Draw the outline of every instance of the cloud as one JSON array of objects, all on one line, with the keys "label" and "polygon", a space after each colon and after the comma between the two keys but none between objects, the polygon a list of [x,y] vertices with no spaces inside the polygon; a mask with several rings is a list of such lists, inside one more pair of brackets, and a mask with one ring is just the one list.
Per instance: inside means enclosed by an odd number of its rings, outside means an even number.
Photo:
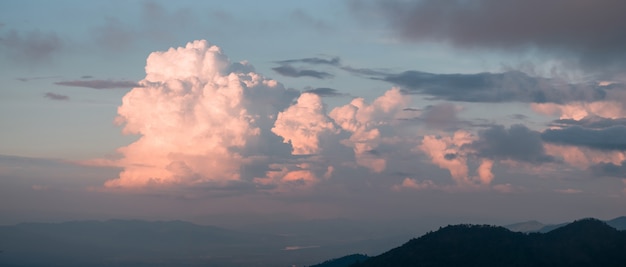
[{"label": "cloud", "polygon": [[565,189],[559,189],[553,190],[556,192],[566,194],[577,194],[582,193],[582,190],[575,189],[569,188]]},{"label": "cloud", "polygon": [[55,93],[50,92],[46,92],[44,95],[44,97],[50,99],[50,100],[63,101],[69,100],[69,96]]},{"label": "cloud", "polygon": [[605,118],[597,116],[591,115],[592,116],[587,116],[579,120],[571,119],[560,119],[556,120],[551,123],[552,126],[561,127],[574,126],[578,126],[586,128],[596,129],[600,129],[607,128],[613,126],[626,126],[626,118],[614,118],[616,119],[609,118]]},{"label": "cloud", "polygon": [[383,80],[403,87],[406,93],[413,94],[422,94],[431,96],[436,99],[452,101],[497,103],[498,102],[565,103],[575,101],[595,101],[604,99],[606,94],[605,88],[592,84],[572,84],[556,78],[531,77],[525,73],[517,71],[511,71],[500,73],[452,74],[438,74],[416,71],[406,71],[399,74],[390,74],[379,76],[373,76],[372,79]]},{"label": "cloud", "polygon": [[276,120],[275,125],[271,130],[275,134],[282,137],[285,143],[290,143],[293,149],[291,154],[295,155],[317,154],[319,151],[319,140],[321,135],[326,132],[336,132],[334,125],[326,115],[325,109],[320,97],[318,95],[310,93],[304,93],[298,99],[296,103],[284,111],[279,113]]},{"label": "cloud", "polygon": [[44,33],[38,30],[31,31],[26,33],[22,33],[12,30],[0,35],[0,47],[4,48],[7,57],[19,64],[32,65],[50,61],[56,53],[59,53],[64,47],[64,41],[54,33]]},{"label": "cloud", "polygon": [[96,89],[116,89],[121,88],[125,89],[130,88],[143,87],[139,83],[132,81],[128,81],[120,80],[122,81],[110,80],[71,80],[69,81],[65,81],[55,82],[54,84],[58,85],[74,87],[82,87]]},{"label": "cloud", "polygon": [[545,103],[531,103],[531,109],[538,113],[546,115],[555,115],[563,119],[568,119],[581,120],[586,117],[591,116],[597,116],[612,119],[616,119],[626,117],[626,109],[623,103],[619,98],[612,96],[607,96],[607,101],[581,102],[573,102],[565,104]]},{"label": "cloud", "polygon": [[616,177],[617,177],[621,178],[626,177],[626,161],[623,161],[618,164],[616,164],[609,162],[602,162],[595,165],[591,166],[591,172],[599,176]]},{"label": "cloud", "polygon": [[453,129],[457,128],[459,121],[456,114],[460,111],[460,107],[456,105],[449,103],[436,104],[438,105],[428,106],[419,117],[420,121],[424,122],[426,127],[430,128],[446,130]]},{"label": "cloud", "polygon": [[541,137],[544,141],[552,143],[568,145],[581,146],[602,150],[626,150],[626,126],[622,125],[617,125],[601,129],[590,129],[579,126],[573,126],[560,129],[548,129],[541,134]]},{"label": "cloud", "polygon": [[283,65],[278,67],[272,68],[275,72],[284,76],[297,78],[300,77],[311,77],[319,79],[327,79],[335,76],[326,72],[307,69],[297,69],[290,65]]},{"label": "cloud", "polygon": [[513,125],[508,129],[500,125],[495,125],[488,129],[479,132],[479,139],[468,146],[472,148],[482,157],[499,160],[510,160],[521,161],[535,164],[539,164],[555,160],[546,154],[540,133],[532,130],[521,124]]},{"label": "cloud", "polygon": [[459,47],[470,48],[499,49],[513,51],[524,49],[534,49],[566,56],[576,55],[583,64],[598,67],[620,64],[626,56],[623,49],[626,45],[626,37],[623,33],[624,18],[621,11],[626,9],[626,3],[620,1],[606,0],[591,1],[577,0],[559,0],[547,2],[539,0],[517,1],[491,1],[487,0],[469,1],[438,1],[434,0],[416,1],[385,1],[379,0],[374,5],[355,1],[351,6],[355,13],[369,20],[382,18],[396,34],[405,40],[414,42],[445,41]]},{"label": "cloud", "polygon": [[470,179],[467,163],[467,152],[462,149],[464,145],[472,143],[475,137],[468,132],[460,130],[449,136],[443,136],[427,135],[423,137],[421,144],[416,147],[416,151],[421,151],[430,157],[432,163],[443,169],[447,169],[457,185],[463,187],[472,186],[474,182]]},{"label": "cloud", "polygon": [[330,59],[316,57],[313,57],[309,58],[294,59],[278,61],[276,62],[282,65],[286,65],[296,63],[303,63],[315,65],[322,65],[341,66],[340,61],[341,61],[339,57],[334,57]]},{"label": "cloud", "polygon": [[392,189],[399,191],[403,189],[403,188],[417,190],[438,189],[439,187],[431,180],[418,181],[415,179],[409,178],[405,178],[401,184],[397,185],[395,185]]},{"label": "cloud", "polygon": [[27,82],[35,80],[40,80],[51,79],[58,78],[61,76],[38,76],[34,77],[24,77],[16,78],[16,80],[18,80],[22,82]]},{"label": "cloud", "polygon": [[329,115],[341,129],[352,134],[349,138],[342,141],[343,145],[353,148],[357,164],[367,168],[374,172],[382,172],[386,167],[386,160],[381,156],[371,152],[375,150],[381,142],[381,135],[380,128],[384,126],[392,124],[394,121],[408,104],[410,99],[401,94],[399,88],[392,88],[379,97],[374,100],[371,104],[367,104],[363,98],[356,98],[346,105],[334,108]]},{"label": "cloud", "polygon": [[616,165],[621,165],[621,162],[626,158],[626,154],[624,151],[612,150],[611,151],[605,150],[600,150],[583,146],[566,145],[546,142],[544,146],[546,153],[552,157],[560,159],[571,166],[581,170],[586,170],[594,165],[609,163]]},{"label": "cloud", "polygon": [[[161,52],[154,52],[149,55],[146,65],[146,77],[141,83],[144,87],[135,87],[123,97],[116,121],[124,126],[123,133],[140,135],[136,141],[118,150],[122,157],[115,163],[123,169],[118,178],[108,181],[105,185],[109,187],[137,187],[179,184],[187,185],[202,184],[221,186],[234,181],[242,181],[241,170],[249,163],[254,161],[255,151],[261,143],[260,138],[265,136],[268,128],[271,123],[271,117],[284,108],[292,101],[292,94],[276,81],[267,79],[253,72],[232,72],[231,63],[218,47],[202,40],[188,43],[185,47],[174,48]],[[281,103],[271,101],[286,101]]]},{"label": "cloud", "polygon": [[346,96],[346,94],[341,93],[340,94],[338,90],[331,88],[315,88],[311,89],[308,89],[304,92],[306,93],[310,93],[315,94],[321,97],[331,97]]}]

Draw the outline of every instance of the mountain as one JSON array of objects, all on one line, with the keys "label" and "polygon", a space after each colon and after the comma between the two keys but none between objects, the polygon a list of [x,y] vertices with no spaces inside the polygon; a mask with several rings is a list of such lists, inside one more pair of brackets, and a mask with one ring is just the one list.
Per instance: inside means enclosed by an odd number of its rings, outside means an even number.
[{"label": "mountain", "polygon": [[605,222],[610,226],[615,228],[619,230],[626,230],[626,216],[621,216]]},{"label": "mountain", "polygon": [[[546,225],[534,220],[524,222],[506,225],[504,227],[512,231],[517,232],[523,232],[527,233],[534,232],[546,233],[569,224],[569,223],[552,224]],[[621,216],[623,217],[618,217],[611,220],[605,221],[608,225],[618,230],[626,230],[626,216]]]},{"label": "mountain", "polygon": [[234,262],[245,263],[250,266],[261,257],[274,258],[289,242],[279,236],[234,231],[211,226],[203,226],[181,221],[153,222],[126,220],[112,220],[108,221],[83,221],[59,223],[26,223],[10,226],[0,226],[0,262],[0,266],[177,266],[238,266],[230,264]]},{"label": "mountain", "polygon": [[25,223],[8,226],[0,226],[0,267],[16,266],[25,267],[48,266],[91,266],[95,267],[110,266],[189,266],[206,266],[229,267],[240,266],[261,267],[304,266],[338,256],[359,253],[379,254],[406,241],[409,234],[401,235],[397,228],[389,235],[382,230],[353,220],[323,220],[283,223],[253,226],[236,230],[177,221],[107,220],[109,221],[78,221],[59,223]]},{"label": "mountain", "polygon": [[626,232],[617,230],[604,222],[594,219],[583,219],[559,228],[547,233],[532,233],[528,234],[512,231],[503,227],[483,225],[462,225],[448,226],[409,241],[401,246],[352,266],[357,267],[370,267],[383,266],[387,267],[416,266],[623,266],[626,261]]},{"label": "mountain", "polygon": [[531,220],[531,221],[524,222],[512,224],[504,226],[506,228],[512,231],[517,232],[538,232],[543,228],[547,225],[545,225],[535,220]]},{"label": "mountain", "polygon": [[351,255],[350,255],[335,259],[326,261],[322,263],[314,265],[308,266],[311,267],[344,267],[359,263],[369,258],[368,256],[361,254],[353,254]]}]

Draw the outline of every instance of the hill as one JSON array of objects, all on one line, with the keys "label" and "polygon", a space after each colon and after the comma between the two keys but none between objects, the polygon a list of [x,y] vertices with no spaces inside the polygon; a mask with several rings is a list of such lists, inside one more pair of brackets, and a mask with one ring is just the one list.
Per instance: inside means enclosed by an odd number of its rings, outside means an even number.
[{"label": "hill", "polygon": [[372,267],[383,266],[387,267],[416,266],[623,266],[626,261],[626,232],[619,231],[603,222],[595,219],[583,219],[572,223],[545,234],[539,233],[526,234],[519,232],[514,232],[502,227],[483,225],[458,225],[445,227],[412,240],[397,248],[357,264],[351,266],[356,267]]},{"label": "hill", "polygon": [[[523,232],[527,233],[534,232],[546,233],[569,224],[570,223],[550,224],[546,225],[534,220],[524,222],[506,225],[504,227],[512,231],[519,232]],[[626,230],[626,216],[622,216],[613,219],[605,221],[608,225],[618,230]]]},{"label": "hill", "polygon": [[311,267],[342,267],[349,266],[353,264],[356,264],[369,258],[368,256],[361,254],[353,254],[351,255],[350,255],[335,259],[326,261],[322,263],[314,265],[308,266]]}]

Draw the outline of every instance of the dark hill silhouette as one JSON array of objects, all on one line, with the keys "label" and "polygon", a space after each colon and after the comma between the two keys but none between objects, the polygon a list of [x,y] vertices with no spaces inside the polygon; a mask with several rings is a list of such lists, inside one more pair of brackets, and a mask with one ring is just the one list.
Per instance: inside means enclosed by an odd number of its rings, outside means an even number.
[{"label": "dark hill silhouette", "polygon": [[545,234],[539,233],[526,234],[518,232],[513,232],[503,227],[480,225],[458,225],[441,228],[437,231],[428,233],[420,238],[413,239],[399,247],[360,263],[351,267],[374,267],[383,266],[387,267],[416,266],[624,266],[626,258],[626,232],[616,230],[605,223],[595,219],[582,219]]},{"label": "dark hill silhouette", "polygon": [[359,263],[369,258],[368,256],[361,254],[354,254],[346,256],[335,259],[329,260],[319,264],[308,266],[311,267],[343,267],[351,265],[357,263]]}]

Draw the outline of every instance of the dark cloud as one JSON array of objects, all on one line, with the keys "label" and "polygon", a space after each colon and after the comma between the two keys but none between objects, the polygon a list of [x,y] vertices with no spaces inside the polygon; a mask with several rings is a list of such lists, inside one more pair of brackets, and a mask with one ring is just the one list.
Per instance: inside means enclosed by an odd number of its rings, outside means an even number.
[{"label": "dark cloud", "polygon": [[300,70],[293,67],[289,65],[284,65],[277,67],[271,69],[284,76],[291,77],[311,77],[321,79],[325,79],[335,77],[332,74],[325,72],[306,69]]},{"label": "dark cloud", "polygon": [[553,0],[549,1],[539,0],[505,0],[501,1],[483,0],[465,1],[461,0],[445,1],[434,0],[412,1],[400,1],[378,0],[373,5],[369,2],[353,1],[351,6],[356,14],[372,19],[382,18],[398,36],[406,40],[418,42],[427,41],[445,41],[464,48],[530,49],[537,48],[543,51],[573,53],[579,56],[583,63],[597,65],[618,64],[626,58],[626,36],[625,32],[626,18],[623,13],[626,8],[626,2],[617,0]]},{"label": "dark cloud", "polygon": [[104,80],[72,80],[70,81],[65,81],[55,82],[54,84],[58,85],[76,87],[82,87],[96,89],[105,89],[128,88],[141,87],[143,86],[133,81],[126,81]]},{"label": "dark cloud", "polygon": [[22,82],[27,82],[35,80],[39,80],[50,79],[58,78],[61,76],[38,76],[34,77],[24,77],[16,78],[16,80],[18,80]]},{"label": "dark cloud", "polygon": [[568,119],[562,119],[556,120],[551,123],[551,126],[567,127],[570,126],[580,126],[585,128],[598,129],[608,128],[614,126],[626,126],[626,118],[620,118],[614,119],[595,116],[588,116],[580,120]]},{"label": "dark cloud", "polygon": [[64,45],[62,40],[54,33],[44,33],[38,30],[33,31],[26,33],[22,33],[12,30],[8,32],[0,35],[0,47],[6,51],[6,56],[14,61],[18,63],[29,65],[36,64],[50,60],[51,60],[54,54],[62,50]]},{"label": "dark cloud", "polygon": [[314,89],[309,89],[304,92],[308,93],[312,93],[322,97],[331,97],[346,96],[346,94],[341,93],[340,94],[338,90],[331,88],[312,88]]},{"label": "dark cloud", "polygon": [[352,74],[370,76],[383,76],[390,75],[389,71],[379,69],[361,68],[356,68],[349,66],[341,66],[340,68],[345,71],[352,73]]},{"label": "dark cloud", "polygon": [[592,101],[604,99],[607,90],[603,87],[589,84],[571,84],[558,79],[532,77],[522,72],[514,71],[499,73],[455,74],[438,74],[416,71],[406,71],[399,74],[393,74],[380,77],[372,77],[372,79],[383,80],[403,87],[405,93],[414,94],[424,94],[432,96],[436,99],[452,101],[477,102],[526,102],[543,103],[547,102],[562,103],[573,101]]},{"label": "dark cloud", "polygon": [[508,159],[538,164],[555,160],[546,154],[543,145],[540,132],[531,130],[523,125],[513,125],[508,129],[500,125],[495,125],[488,129],[479,132],[479,139],[468,146],[476,150],[479,155],[483,157],[495,159]]},{"label": "dark cloud", "polygon": [[340,58],[338,57],[334,57],[330,59],[314,57],[310,58],[294,59],[278,61],[276,62],[282,64],[303,63],[317,65],[323,64],[326,65],[336,66],[340,66]]},{"label": "dark cloud", "polygon": [[527,120],[529,117],[523,114],[514,114],[510,116],[512,119],[519,120]]},{"label": "dark cloud", "polygon": [[63,101],[69,100],[69,97],[65,95],[49,92],[48,92],[44,94],[44,97],[52,100]]},{"label": "dark cloud", "polygon": [[590,129],[579,126],[573,126],[561,129],[549,129],[544,131],[541,135],[542,139],[547,142],[567,145],[580,146],[603,150],[626,150],[626,126],[621,125],[600,129]]},{"label": "dark cloud", "polygon": [[594,165],[590,167],[591,171],[596,175],[601,176],[613,177],[626,178],[626,161],[622,161],[619,166],[612,163],[601,163]]}]

